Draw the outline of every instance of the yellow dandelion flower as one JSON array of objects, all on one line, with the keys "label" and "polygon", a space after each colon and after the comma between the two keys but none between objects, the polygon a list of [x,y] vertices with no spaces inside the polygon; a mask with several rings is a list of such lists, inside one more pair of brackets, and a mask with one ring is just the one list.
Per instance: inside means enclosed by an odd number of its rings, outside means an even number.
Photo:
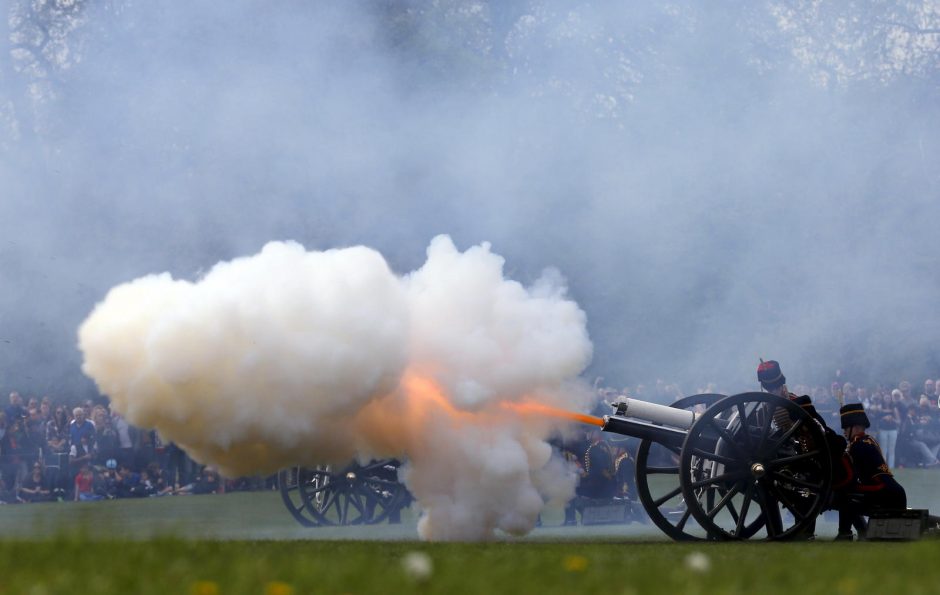
[{"label": "yellow dandelion flower", "polygon": [[569,572],[583,572],[587,569],[589,561],[586,557],[579,555],[569,555],[564,558],[563,563],[564,569]]},{"label": "yellow dandelion flower", "polygon": [[190,585],[190,595],[219,595],[220,591],[218,584],[212,581],[196,581]]},{"label": "yellow dandelion flower", "polygon": [[837,585],[837,590],[840,595],[856,595],[859,591],[859,586],[858,581],[850,577],[845,577],[840,580]]},{"label": "yellow dandelion flower", "polygon": [[264,592],[265,595],[294,595],[294,590],[292,586],[286,583],[277,581],[273,581],[266,584]]}]

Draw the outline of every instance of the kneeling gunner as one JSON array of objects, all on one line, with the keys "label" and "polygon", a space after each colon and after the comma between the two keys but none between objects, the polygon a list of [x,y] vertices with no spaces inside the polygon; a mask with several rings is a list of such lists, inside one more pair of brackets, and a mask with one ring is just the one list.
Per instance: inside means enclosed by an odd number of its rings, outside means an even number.
[{"label": "kneeling gunner", "polygon": [[873,509],[906,509],[906,491],[894,478],[876,441],[864,431],[871,425],[861,403],[851,403],[840,408],[841,423],[848,445],[843,461],[848,474],[846,480],[835,486],[836,506],[839,510],[839,526],[837,540],[851,540],[853,536],[851,529],[855,527],[860,537],[864,536],[866,526],[863,515],[869,515]]}]

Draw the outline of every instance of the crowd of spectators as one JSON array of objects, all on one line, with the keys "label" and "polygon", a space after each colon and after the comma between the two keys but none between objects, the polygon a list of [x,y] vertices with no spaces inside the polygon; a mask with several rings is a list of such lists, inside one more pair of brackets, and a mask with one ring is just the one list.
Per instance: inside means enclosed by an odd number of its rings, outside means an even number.
[{"label": "crowd of spectators", "polygon": [[[863,405],[872,424],[869,433],[878,441],[890,468],[940,468],[940,379],[926,379],[923,383],[915,386],[905,379],[894,385],[879,384],[870,386],[848,382],[835,382],[828,386],[795,385],[789,388],[794,394],[810,396],[816,409],[824,418],[829,426],[839,431],[839,416],[840,400],[845,403],[857,402]],[[650,386],[640,385],[618,389],[600,386],[600,382],[596,383],[600,400],[609,403],[621,395],[667,405],[688,394],[714,393],[721,394],[734,394],[720,390],[715,384],[699,387],[693,392],[684,391],[676,384],[660,380]]]},{"label": "crowd of spectators", "polygon": [[79,406],[69,407],[48,397],[25,399],[15,390],[9,396],[9,404],[0,413],[0,504],[64,500],[79,501],[192,494],[205,494],[272,486],[272,479],[254,478],[222,479],[213,467],[197,465],[181,448],[171,442],[164,444],[157,433],[136,428],[106,405],[86,401]]}]

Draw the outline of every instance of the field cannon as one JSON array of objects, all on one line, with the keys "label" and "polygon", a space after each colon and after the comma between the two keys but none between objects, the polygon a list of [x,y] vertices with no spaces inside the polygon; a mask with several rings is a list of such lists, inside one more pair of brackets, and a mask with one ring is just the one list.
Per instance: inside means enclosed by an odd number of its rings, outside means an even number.
[{"label": "field cannon", "polygon": [[682,398],[669,407],[629,398],[618,403],[615,412],[597,420],[604,431],[641,439],[636,452],[636,484],[639,498],[651,520],[674,540],[735,540],[757,538],[785,541],[811,532],[817,517],[828,504],[832,485],[832,461],[823,428],[804,409],[789,400],[768,393],[750,392],[731,396],[704,394]]},{"label": "field cannon", "polygon": [[[702,394],[685,397],[668,406],[627,398],[615,404],[616,410],[603,418],[556,411],[552,414],[600,426],[604,431],[640,439],[635,455],[635,478],[638,498],[652,522],[674,540],[735,540],[756,538],[784,540],[807,534],[829,501],[832,483],[832,460],[823,428],[802,408],[789,400],[767,393],[751,392],[731,396]],[[285,505],[298,522],[306,526],[369,524],[396,520],[402,509],[411,503],[411,496],[398,479],[399,461],[388,459],[337,467],[292,467],[279,472],[279,488]]]}]

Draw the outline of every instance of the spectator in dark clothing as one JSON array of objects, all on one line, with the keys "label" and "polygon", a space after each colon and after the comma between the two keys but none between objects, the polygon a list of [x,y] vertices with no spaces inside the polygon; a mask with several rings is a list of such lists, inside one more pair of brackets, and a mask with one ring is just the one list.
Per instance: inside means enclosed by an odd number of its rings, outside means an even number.
[{"label": "spectator in dark clothing", "polygon": [[44,427],[37,408],[32,408],[28,410],[28,415],[24,422],[25,433],[24,450],[24,459],[28,466],[40,460],[40,451],[44,448],[45,442]]},{"label": "spectator in dark clothing", "polygon": [[169,442],[166,447],[168,482],[176,487],[185,486],[194,482],[196,473],[193,472],[194,463],[183,449],[173,442]]},{"label": "spectator in dark clothing", "polygon": [[96,430],[96,448],[97,452],[95,462],[100,465],[104,465],[110,460],[116,460],[119,452],[119,443],[117,433],[111,425],[111,420],[109,415],[103,413],[96,416],[95,424]]},{"label": "spectator in dark clothing", "polygon": [[893,389],[890,394],[891,394],[895,407],[901,410],[911,405],[916,405],[916,401],[911,393],[910,382],[902,381],[897,389]]},{"label": "spectator in dark clothing", "polygon": [[180,488],[176,493],[179,494],[201,494],[224,493],[224,485],[217,471],[210,466],[205,466],[197,475],[194,482]]},{"label": "spectator in dark clothing", "polygon": [[39,411],[41,420],[44,424],[48,422],[52,419],[53,412],[51,402],[48,397],[44,397],[44,398],[40,405]]},{"label": "spectator in dark clothing", "polygon": [[24,501],[29,502],[44,502],[52,500],[52,491],[47,480],[46,480],[42,465],[39,463],[35,463],[32,468],[32,472],[23,480],[19,492],[19,498]]},{"label": "spectator in dark clothing", "polygon": [[162,496],[170,494],[174,491],[174,487],[167,482],[162,469],[157,463],[151,463],[147,468],[147,473],[152,489],[152,495],[158,496]]},{"label": "spectator in dark clothing", "polygon": [[149,472],[146,470],[141,471],[138,486],[134,489],[132,489],[132,494],[136,497],[147,497],[156,495],[156,489],[153,482],[150,477]]},{"label": "spectator in dark clothing", "polygon": [[155,431],[151,430],[137,432],[137,441],[135,446],[134,469],[145,469],[156,460],[156,448],[158,443],[158,439]]},{"label": "spectator in dark clothing", "polygon": [[69,423],[67,410],[61,406],[56,408],[52,419],[47,423],[45,435],[47,456],[53,457],[60,454],[68,453],[69,449]]},{"label": "spectator in dark clothing", "polygon": [[93,443],[89,443],[89,437],[82,436],[79,443],[70,445],[69,464],[71,469],[80,469],[85,465],[91,464],[95,457],[96,452]]},{"label": "spectator in dark clothing", "polygon": [[[898,435],[897,446],[897,459],[898,466],[903,468],[904,466],[914,467],[922,466],[930,460],[924,457],[923,452],[919,448],[914,446],[914,431],[917,427],[918,421],[917,411],[915,407],[908,407],[901,421]],[[866,412],[873,416],[873,409]]]},{"label": "spectator in dark clothing", "polygon": [[106,462],[104,471],[99,472],[95,488],[96,493],[107,499],[114,499],[120,497],[123,479],[119,473],[115,459],[111,459]]},{"label": "spectator in dark clothing", "polygon": [[0,504],[10,504],[19,503],[20,501],[16,494],[15,490],[11,489],[3,477],[0,477]]},{"label": "spectator in dark clothing", "polygon": [[919,411],[916,414],[916,422],[913,428],[912,437],[912,443],[915,449],[920,452],[923,458],[922,465],[929,467],[933,467],[939,464],[937,457],[940,450],[940,430],[937,419],[932,416],[927,412]]},{"label": "spectator in dark clothing", "polygon": [[8,478],[8,485],[11,489],[15,489],[26,474],[28,469],[26,463],[26,458],[29,451],[27,434],[25,428],[25,418],[16,418],[7,429],[5,437],[7,439],[5,455],[4,459],[6,463],[13,471],[13,475],[12,479]]},{"label": "spectator in dark clothing", "polygon": [[215,494],[224,492],[224,485],[217,471],[212,466],[206,466],[196,479],[193,491],[194,494]]},{"label": "spectator in dark clothing", "polygon": [[140,474],[134,472],[126,465],[120,465],[117,470],[115,485],[115,495],[119,498],[135,497],[149,495],[140,491],[140,484],[141,478]]}]

